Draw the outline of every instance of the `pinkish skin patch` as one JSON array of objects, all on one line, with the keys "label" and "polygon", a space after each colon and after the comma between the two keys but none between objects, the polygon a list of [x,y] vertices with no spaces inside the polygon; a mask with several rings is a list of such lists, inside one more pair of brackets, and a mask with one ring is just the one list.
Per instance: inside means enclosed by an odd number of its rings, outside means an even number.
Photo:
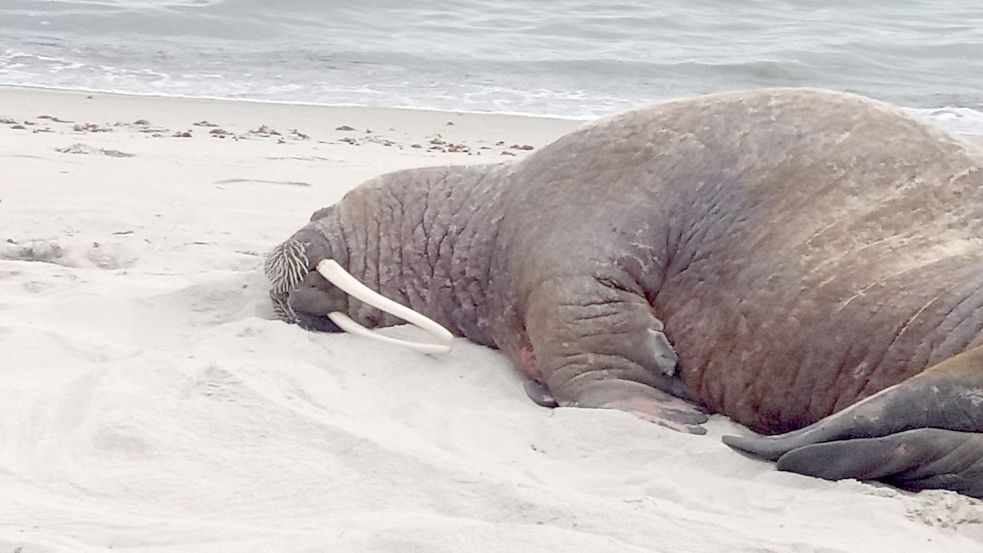
[{"label": "pinkish skin patch", "polygon": [[695,411],[694,406],[686,401],[666,394],[664,400],[655,400],[648,398],[633,398],[611,402],[604,407],[630,412],[642,419],[681,433],[705,434],[706,430],[697,426],[691,426],[687,424],[673,419],[673,412],[686,413],[691,413]]},{"label": "pinkish skin patch", "polygon": [[518,350],[515,360],[519,368],[531,378],[539,382],[543,382],[543,376],[539,368],[537,356],[531,346],[524,346]]}]

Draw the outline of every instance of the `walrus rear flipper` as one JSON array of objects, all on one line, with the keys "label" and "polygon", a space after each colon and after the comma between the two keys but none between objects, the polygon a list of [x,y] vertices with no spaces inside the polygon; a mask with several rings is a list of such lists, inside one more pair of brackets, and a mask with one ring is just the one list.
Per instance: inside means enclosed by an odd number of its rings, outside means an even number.
[{"label": "walrus rear flipper", "polygon": [[853,478],[882,480],[907,489],[948,488],[976,497],[983,497],[983,347],[977,347],[940,363],[913,377],[800,430],[776,436],[749,435],[744,437],[726,436],[723,441],[733,448],[767,459],[776,461],[779,469],[831,479]]},{"label": "walrus rear flipper", "polygon": [[928,428],[920,428],[882,437],[846,440],[815,444],[794,449],[780,457],[777,464],[778,469],[834,480],[849,478],[869,480],[879,479],[905,489],[917,490],[941,488],[954,490],[975,497],[983,497],[983,434]]},{"label": "walrus rear flipper", "polygon": [[535,403],[540,406],[548,408],[554,408],[559,406],[558,402],[554,398],[546,385],[529,378],[524,384],[524,388],[528,397]]}]

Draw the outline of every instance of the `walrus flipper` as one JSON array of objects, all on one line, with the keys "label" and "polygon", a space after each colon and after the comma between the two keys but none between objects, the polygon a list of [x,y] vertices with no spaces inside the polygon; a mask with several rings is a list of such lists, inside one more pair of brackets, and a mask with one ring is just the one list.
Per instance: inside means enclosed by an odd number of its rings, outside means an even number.
[{"label": "walrus flipper", "polygon": [[983,497],[983,434],[931,428],[920,428],[882,437],[845,440],[809,445],[792,450],[778,459],[777,469],[835,480],[849,478],[869,480],[882,480],[902,488],[914,490],[944,488],[975,497]]},{"label": "walrus flipper", "polygon": [[724,442],[733,448],[776,462],[779,469],[830,479],[854,478],[882,480],[906,489],[946,488],[956,490],[975,497],[983,497],[983,347],[978,347],[944,361],[915,376],[800,430],[776,436],[751,435],[742,437],[724,436]]},{"label": "walrus flipper", "polygon": [[560,406],[565,405],[586,408],[596,408],[615,409],[631,413],[645,420],[679,432],[702,435],[706,433],[706,429],[700,425],[708,421],[706,413],[695,404],[669,394],[651,386],[629,380],[611,379],[602,377],[584,385],[577,395],[577,400],[567,403],[561,401]]},{"label": "walrus flipper", "polygon": [[706,413],[692,401],[676,369],[677,356],[645,296],[631,289],[631,285],[615,276],[607,275],[603,278],[589,275],[568,275],[550,280],[530,295],[526,315],[526,329],[549,390],[560,406],[615,409],[625,411],[667,428],[687,433],[704,434],[706,430],[699,426],[708,420]]},{"label": "walrus flipper", "polygon": [[524,384],[524,388],[527,395],[533,402],[540,406],[548,408],[554,408],[559,406],[558,402],[554,398],[546,385],[533,379],[527,379]]}]

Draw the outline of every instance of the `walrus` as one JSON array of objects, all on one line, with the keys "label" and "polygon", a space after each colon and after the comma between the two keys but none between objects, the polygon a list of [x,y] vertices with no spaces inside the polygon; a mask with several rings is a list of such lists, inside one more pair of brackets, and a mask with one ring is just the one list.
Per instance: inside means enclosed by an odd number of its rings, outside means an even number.
[{"label": "walrus", "polygon": [[400,320],[342,292],[315,270],[325,259],[348,271],[367,286],[476,343],[498,348],[532,379],[531,395],[548,394],[561,406],[621,409],[675,429],[699,433],[708,413],[722,413],[755,432],[724,440],[736,449],[777,462],[777,468],[830,479],[877,479],[908,489],[945,488],[983,498],[983,153],[893,106],[853,94],[811,89],[758,89],[673,100],[602,119],[565,136],[521,160],[504,164],[413,169],[386,174],[360,185],[335,205],[318,210],[304,227],[272,251],[265,263],[277,316],[313,330],[338,331],[328,313],[340,313],[369,328],[398,324]]}]

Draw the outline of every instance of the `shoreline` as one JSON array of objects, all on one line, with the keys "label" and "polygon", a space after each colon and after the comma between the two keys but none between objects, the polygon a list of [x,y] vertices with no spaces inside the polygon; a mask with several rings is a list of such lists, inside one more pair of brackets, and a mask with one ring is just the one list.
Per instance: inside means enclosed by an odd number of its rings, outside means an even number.
[{"label": "shoreline", "polygon": [[427,107],[372,106],[350,103],[325,103],[279,100],[206,96],[175,95],[158,93],[141,93],[79,88],[67,88],[39,85],[20,85],[0,84],[0,90],[23,90],[122,97],[147,98],[165,100],[177,100],[239,103],[337,109],[410,111],[417,111],[450,114],[460,114],[480,116],[497,116],[566,121],[585,123],[605,116],[592,117],[582,116],[566,116],[551,114],[538,114],[504,111],[481,111]]},{"label": "shoreline", "polygon": [[[94,95],[110,97],[156,99],[163,101],[181,101],[230,103],[324,109],[336,111],[364,111],[419,112],[436,114],[503,117],[576,123],[584,124],[619,113],[631,108],[616,110],[596,116],[581,116],[500,111],[482,111],[429,107],[373,106],[351,103],[324,103],[283,100],[223,97],[215,96],[195,96],[113,91],[79,88],[67,88],[39,85],[20,85],[0,84],[0,91],[8,90],[15,91],[19,90],[58,93]],[[944,105],[930,108],[898,105],[914,117],[932,124],[953,135],[983,146],[983,111],[973,107]],[[980,121],[971,127],[953,120],[953,115],[957,120],[962,110],[968,110]],[[676,99],[671,97],[651,101],[635,107]],[[948,118],[939,118],[943,114]]]},{"label": "shoreline", "polygon": [[[43,100],[71,108],[80,107],[82,100],[91,102],[81,110],[93,117],[102,114],[110,116],[131,112],[139,107],[159,109],[164,108],[164,115],[175,110],[199,110],[239,116],[252,110],[272,116],[284,116],[288,123],[299,120],[310,123],[312,114],[342,119],[360,120],[367,123],[377,123],[380,129],[388,123],[428,124],[450,122],[449,127],[459,120],[477,120],[508,122],[507,126],[520,134],[531,131],[538,137],[538,130],[567,132],[595,119],[573,118],[502,112],[481,112],[427,108],[379,107],[337,104],[337,105],[264,100],[139,94],[14,85],[0,85],[0,93],[3,97],[0,116],[11,117],[13,111],[27,107],[36,108]],[[105,109],[98,108],[99,100],[112,105]],[[487,130],[494,131],[506,125],[499,124]]]},{"label": "shoreline", "polygon": [[[493,163],[519,158],[583,124],[579,121],[519,116],[459,113],[392,108],[341,107],[109,94],[2,86],[0,90],[0,155],[6,157],[11,177],[3,193],[7,197],[22,192],[35,195],[38,191],[18,165],[27,164],[49,177],[58,164],[112,160],[119,169],[137,166],[168,182],[199,181],[212,184],[286,182],[322,195],[319,207],[335,202],[346,190],[378,174],[411,167],[450,164]],[[81,164],[82,186],[90,185],[94,193],[113,184],[120,195],[129,193],[119,188],[141,182],[138,174],[129,182],[121,174],[107,180],[90,162]],[[168,195],[181,187],[153,186],[153,190]],[[192,164],[196,169],[187,172],[180,164]],[[48,165],[39,161],[28,162],[29,158],[44,158]],[[53,172],[57,180],[67,173]],[[293,194],[277,198],[286,202]]]}]

